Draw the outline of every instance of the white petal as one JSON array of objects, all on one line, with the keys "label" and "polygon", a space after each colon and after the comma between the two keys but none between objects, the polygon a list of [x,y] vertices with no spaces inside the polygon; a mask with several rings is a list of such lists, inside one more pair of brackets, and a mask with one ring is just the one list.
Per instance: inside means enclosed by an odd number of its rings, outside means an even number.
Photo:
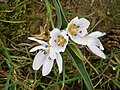
[{"label": "white petal", "polygon": [[50,58],[55,59],[56,57],[56,52],[54,48],[50,47],[50,51],[49,55],[50,53]]},{"label": "white petal", "polygon": [[86,44],[90,45],[88,44],[92,45],[90,44],[98,46],[101,50],[104,50],[104,46],[103,48],[102,44],[98,38],[91,37],[87,37],[88,39],[88,43]]},{"label": "white petal", "polygon": [[104,48],[102,44],[98,38],[98,40],[100,49],[103,50],[104,50]]},{"label": "white petal", "polygon": [[84,35],[88,34],[87,29],[83,28],[80,28],[79,31],[78,35],[81,37],[86,36]]},{"label": "white petal", "polygon": [[38,70],[42,65],[47,55],[48,54],[43,54],[42,50],[41,52],[40,50],[35,57],[33,63],[32,67],[33,67],[34,70]]},{"label": "white petal", "polygon": [[55,43],[55,39],[56,41],[58,37],[52,37],[51,39],[50,37],[49,44],[52,46],[56,46],[58,44]]},{"label": "white petal", "polygon": [[59,29],[55,28],[50,32],[50,36],[53,37],[57,36],[62,33],[61,32]]},{"label": "white petal", "polygon": [[83,18],[81,18],[80,17],[79,22],[77,25],[81,27],[79,28],[83,28],[87,29],[89,27],[90,23],[87,19]]},{"label": "white petal", "polygon": [[42,71],[42,75],[45,76],[49,74],[53,66],[53,64],[54,60],[52,59],[50,60],[47,58],[44,63],[43,66]]},{"label": "white petal", "polygon": [[46,49],[46,47],[41,45],[40,46],[36,46],[31,49],[30,52],[33,52],[38,50],[39,49]]},{"label": "white petal", "polygon": [[90,45],[88,44],[92,45],[91,44],[93,45],[100,46],[99,43],[98,39],[99,40],[98,38],[90,37],[87,36],[88,41],[87,44]]},{"label": "white petal", "polygon": [[28,37],[28,39],[35,41],[43,45],[48,45],[48,43],[41,40],[37,39],[34,37]]},{"label": "white petal", "polygon": [[60,54],[61,53],[57,53],[57,56],[56,61],[59,69],[59,73],[63,72],[62,71],[62,58]]},{"label": "white petal", "polygon": [[92,52],[98,56],[104,59],[106,59],[106,56],[105,55],[97,46],[93,45],[87,45]]},{"label": "white petal", "polygon": [[69,38],[69,37],[67,33],[68,32],[64,30],[63,29],[61,33],[62,35],[66,40],[67,42]]},{"label": "white petal", "polygon": [[103,33],[99,31],[96,31],[91,33],[87,36],[90,37],[101,37],[105,35],[107,33]]},{"label": "white petal", "polygon": [[75,22],[79,20],[77,16],[76,17],[72,19],[68,25],[70,24],[77,23]]},{"label": "white petal", "polygon": [[88,38],[83,37],[85,38],[78,36],[70,36],[73,41],[78,44],[87,45],[88,40],[86,39]]}]

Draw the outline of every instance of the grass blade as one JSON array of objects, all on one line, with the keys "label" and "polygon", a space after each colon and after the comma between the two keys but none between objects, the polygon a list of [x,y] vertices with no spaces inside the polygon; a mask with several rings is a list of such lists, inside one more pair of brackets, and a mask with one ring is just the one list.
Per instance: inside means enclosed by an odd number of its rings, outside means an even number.
[{"label": "grass blade", "polygon": [[[72,43],[69,45],[73,52],[82,60],[84,60],[84,56],[83,56],[81,51],[79,49],[75,44],[76,43]],[[71,41],[70,40],[70,42],[71,42]]]},{"label": "grass blade", "polygon": [[66,23],[68,23],[68,22],[65,15],[61,5],[60,0],[57,0],[58,3],[62,14],[64,18]]},{"label": "grass blade", "polygon": [[6,48],[2,40],[1,39],[0,37],[0,44],[1,44],[3,49],[4,49],[5,56],[8,58],[7,63],[9,67],[9,72],[6,83],[5,88],[5,90],[8,90],[8,86],[9,86],[10,79],[12,79],[12,72],[13,68],[11,64],[12,63],[12,59],[10,57],[9,53]]},{"label": "grass blade", "polygon": [[1,22],[12,23],[25,23],[27,21],[14,21],[2,20],[0,19]]},{"label": "grass blade", "polygon": [[50,6],[50,2],[49,4],[48,0],[45,0],[46,7],[47,9],[47,13],[49,17],[51,23],[52,29],[55,28],[52,17],[52,12]]},{"label": "grass blade", "polygon": [[89,89],[87,90],[94,90],[93,87],[92,83],[91,82],[88,74],[85,68],[83,61],[79,59],[79,57],[74,53],[70,47],[69,45],[68,48],[66,50],[68,54],[74,63],[76,67],[79,72],[85,83],[87,88]]},{"label": "grass blade", "polygon": [[57,18],[57,28],[60,29],[62,25],[62,21],[61,12],[58,4],[56,0],[53,0],[54,5],[56,10]]}]

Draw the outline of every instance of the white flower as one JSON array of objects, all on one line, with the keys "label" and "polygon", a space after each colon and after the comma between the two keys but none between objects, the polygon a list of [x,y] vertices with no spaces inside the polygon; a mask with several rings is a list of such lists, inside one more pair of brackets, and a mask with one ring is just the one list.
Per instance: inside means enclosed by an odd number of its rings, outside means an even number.
[{"label": "white flower", "polygon": [[36,46],[29,51],[32,52],[39,50],[39,51],[36,55],[34,59],[33,64],[32,66],[34,70],[38,70],[42,65],[42,75],[45,76],[49,74],[53,66],[54,60],[56,60],[59,70],[59,73],[63,72],[62,71],[62,58],[59,52],[56,52],[53,47],[51,47],[48,43],[41,40],[39,40],[33,37],[28,37],[28,39],[38,42],[40,45],[38,46]]},{"label": "white flower", "polygon": [[84,18],[78,19],[78,17],[76,17],[72,20],[71,20],[67,27],[66,32],[67,30],[68,34],[73,41],[78,44],[85,45],[87,45],[90,50],[95,54],[104,59],[106,58],[105,55],[101,50],[105,50],[104,49],[99,39],[97,38],[100,37],[101,37],[105,35],[105,33],[102,33],[98,31],[96,31],[90,34],[88,34],[87,29],[89,27],[90,23],[87,19]]},{"label": "white flower", "polygon": [[49,43],[53,48],[54,46],[55,51],[58,52],[64,52],[66,47],[68,43],[68,39],[67,32],[65,31],[60,31],[59,29],[55,28],[50,32],[50,37],[51,37],[49,41]]},{"label": "white flower", "polygon": [[75,18],[71,20],[66,29],[67,32],[70,37],[73,41],[77,43],[77,40],[79,36],[81,37],[87,34],[87,28],[89,27],[90,23],[87,19],[83,18],[78,19],[78,17],[75,17]]}]

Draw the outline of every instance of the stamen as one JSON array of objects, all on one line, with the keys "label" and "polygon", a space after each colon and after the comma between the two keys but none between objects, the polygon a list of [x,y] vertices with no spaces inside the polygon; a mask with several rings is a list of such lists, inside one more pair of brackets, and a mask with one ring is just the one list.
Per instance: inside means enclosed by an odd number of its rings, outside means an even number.
[{"label": "stamen", "polygon": [[44,52],[46,50],[41,49],[41,52]]},{"label": "stamen", "polygon": [[74,36],[77,36],[77,33],[75,33]]},{"label": "stamen", "polygon": [[59,45],[57,46],[64,46],[64,45],[66,41],[66,40],[63,36],[59,35],[58,36],[57,40],[54,41]]},{"label": "stamen", "polygon": [[73,24],[73,26],[76,26],[76,24]]},{"label": "stamen", "polygon": [[61,35],[58,35],[58,39],[60,36]]},{"label": "stamen", "polygon": [[82,31],[79,31],[79,33],[82,33]]},{"label": "stamen", "polygon": [[70,34],[72,35],[76,35],[79,31],[78,28],[80,27],[75,25],[77,24],[72,24],[70,25],[69,25],[68,29]]},{"label": "stamen", "polygon": [[49,60],[52,60],[50,59],[52,58],[48,57]]},{"label": "stamen", "polygon": [[45,52],[44,50],[43,54],[47,54],[46,50]]},{"label": "stamen", "polygon": [[48,45],[45,45],[45,48],[48,48]]},{"label": "stamen", "polygon": [[77,26],[78,29],[80,26]]}]

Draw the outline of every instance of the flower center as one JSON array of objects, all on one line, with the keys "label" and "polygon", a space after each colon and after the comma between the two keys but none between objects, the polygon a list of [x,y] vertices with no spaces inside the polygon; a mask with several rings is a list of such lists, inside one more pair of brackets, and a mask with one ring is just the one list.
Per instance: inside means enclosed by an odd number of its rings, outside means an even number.
[{"label": "flower center", "polygon": [[54,41],[59,45],[57,46],[62,46],[63,47],[66,41],[66,40],[63,36],[59,35],[58,36],[57,40]]},{"label": "flower center", "polygon": [[71,35],[75,35],[79,32],[78,28],[80,27],[74,24],[70,24],[72,25],[69,25],[68,30]]}]

